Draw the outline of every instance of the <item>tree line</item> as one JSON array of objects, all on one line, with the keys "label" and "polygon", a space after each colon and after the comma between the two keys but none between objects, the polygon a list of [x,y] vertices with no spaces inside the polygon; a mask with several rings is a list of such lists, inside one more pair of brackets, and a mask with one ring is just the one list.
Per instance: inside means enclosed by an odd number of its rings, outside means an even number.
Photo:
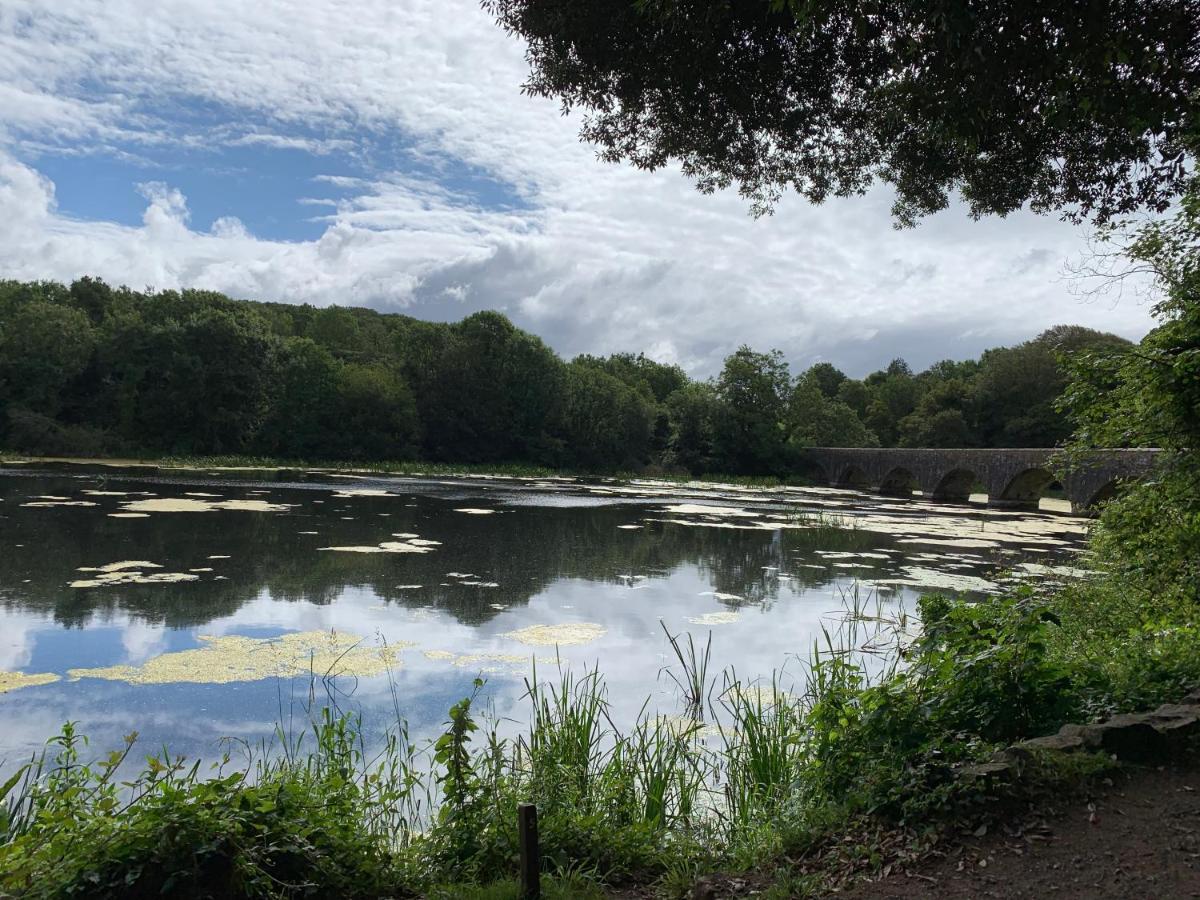
[{"label": "tree line", "polygon": [[860,380],[822,362],[793,377],[781,352],[738,348],[715,378],[693,381],[681,368],[629,353],[562,359],[537,337],[519,329],[497,312],[479,312],[456,323],[437,323],[365,309],[243,301],[205,290],[141,292],[85,277],[72,283],[0,281],[0,446],[27,453],[96,455],[129,452],[189,455],[248,454],[307,460],[420,460],[473,463],[524,462],[555,467],[767,474],[789,471],[804,448],[814,446],[1056,446],[1067,438],[1071,427],[1056,408],[1069,360],[1087,350],[1128,345],[1123,338],[1077,326],[1057,326],[1020,345],[989,350],[976,360],[942,361],[917,374],[901,358]]}]

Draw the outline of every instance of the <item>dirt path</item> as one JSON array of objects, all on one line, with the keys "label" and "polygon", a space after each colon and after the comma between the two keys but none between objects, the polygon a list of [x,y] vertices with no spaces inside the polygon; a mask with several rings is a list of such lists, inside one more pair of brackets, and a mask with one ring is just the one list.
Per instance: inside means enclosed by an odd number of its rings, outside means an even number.
[{"label": "dirt path", "polygon": [[1032,817],[980,836],[967,836],[958,848],[921,866],[912,876],[897,872],[879,881],[863,884],[836,897],[857,900],[910,900],[914,898],[1096,898],[1128,900],[1180,900],[1200,897],[1200,769],[1150,770],[1116,776],[1113,785],[1100,788],[1091,800],[1066,803],[1056,814]]}]

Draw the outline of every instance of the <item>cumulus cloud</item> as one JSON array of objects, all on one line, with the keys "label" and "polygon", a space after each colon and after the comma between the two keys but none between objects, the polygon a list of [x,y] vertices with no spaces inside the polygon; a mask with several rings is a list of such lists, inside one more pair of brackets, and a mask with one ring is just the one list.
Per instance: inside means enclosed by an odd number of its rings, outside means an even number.
[{"label": "cumulus cloud", "polygon": [[[1025,214],[975,223],[955,207],[906,232],[892,230],[886,190],[816,208],[790,197],[770,219],[752,220],[736,194],[698,195],[675,170],[647,173],[602,164],[576,137],[577,120],[561,117],[555,104],[522,96],[523,48],[505,36],[471,0],[358,3],[351,17],[334,1],[167,0],[149,11],[138,1],[10,0],[0,11],[0,171],[0,275],[19,278],[70,277],[88,273],[136,286],[203,287],[260,299],[368,305],[435,319],[456,319],[476,309],[499,308],[565,354],[639,349],[707,375],[740,343],[781,349],[798,366],[826,358],[859,375],[899,354],[918,365],[1025,338],[1054,323],[1078,322],[1136,337],[1150,324],[1145,305],[1081,303],[1061,277],[1063,262],[1085,249],[1080,232],[1062,222]],[[316,220],[324,230],[316,240],[287,242],[254,235],[242,224],[234,195],[229,214],[203,230],[189,221],[187,199],[168,178],[139,186],[147,204],[139,226],[60,215],[37,160],[48,153],[124,152],[172,144],[291,149],[312,154],[328,169],[320,182],[345,193],[341,200],[297,196],[296,217]],[[464,166],[503,189],[508,202],[489,202],[470,190]],[[217,111],[218,126],[200,130],[187,113],[190,104]],[[373,161],[367,176],[337,166],[346,154]]]}]

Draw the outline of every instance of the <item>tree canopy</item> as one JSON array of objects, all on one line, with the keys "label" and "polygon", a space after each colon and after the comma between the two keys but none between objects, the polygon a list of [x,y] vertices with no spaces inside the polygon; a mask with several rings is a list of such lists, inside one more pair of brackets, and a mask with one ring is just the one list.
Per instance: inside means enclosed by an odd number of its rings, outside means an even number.
[{"label": "tree canopy", "polygon": [[1193,129],[1200,82],[1200,5],[1194,0],[976,0],[972,2],[889,0],[484,0],[484,6],[507,31],[525,40],[531,73],[524,90],[585,112],[581,133],[607,159],[653,170],[674,162],[705,191],[734,186],[761,211],[768,209],[790,188],[813,201],[862,192],[879,179],[896,190],[895,215],[904,225],[945,207],[952,192],[960,192],[974,215],[1007,213],[1024,206],[1102,221],[1137,210],[1162,211],[1181,190],[1187,172],[1186,134]]},{"label": "tree canopy", "polygon": [[0,282],[0,447],[29,452],[93,455],[105,453],[250,454],[302,460],[422,460],[471,463],[512,462],[570,468],[773,474],[794,472],[804,448],[814,446],[1054,446],[1069,432],[1054,404],[1065,383],[1064,360],[1128,345],[1128,341],[1078,326],[1058,326],[1023,344],[986,351],[980,360],[943,361],[917,373],[901,358],[860,380],[823,361],[794,376],[782,354],[739,347],[712,380],[693,381],[681,368],[629,353],[561,359],[552,349],[496,312],[478,312],[457,323],[434,323],[362,309],[238,301],[206,291],[138,292],[85,278],[72,284]]}]

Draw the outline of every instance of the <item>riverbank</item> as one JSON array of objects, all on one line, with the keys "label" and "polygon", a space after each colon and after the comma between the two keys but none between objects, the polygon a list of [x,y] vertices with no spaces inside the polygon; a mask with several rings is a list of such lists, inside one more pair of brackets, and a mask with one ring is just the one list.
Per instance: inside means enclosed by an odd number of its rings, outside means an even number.
[{"label": "riverbank", "polygon": [[[713,873],[746,872],[743,884],[773,883],[767,896],[793,896],[906,859],[916,863],[941,844],[946,831],[1009,799],[1057,794],[1108,773],[1108,757],[1049,755],[1028,768],[1016,794],[954,774],[1022,738],[1049,733],[1065,721],[1088,721],[1102,705],[1118,711],[1142,707],[1142,698],[1178,699],[1180,682],[1200,683],[1194,639],[1176,647],[1158,637],[1153,653],[1121,654],[1100,613],[1113,614],[1112,599],[1091,582],[1040,600],[1022,592],[981,605],[928,596],[920,605],[921,633],[894,637],[891,668],[871,676],[850,650],[864,645],[866,616],[847,620],[848,632],[815,650],[799,695],[734,682],[717,693],[728,726],[709,733],[699,714],[714,694],[702,647],[677,643],[673,670],[684,696],[698,700],[693,719],[673,720],[647,715],[628,731],[612,726],[602,673],[530,680],[528,731],[511,741],[501,740],[468,697],[449,710],[443,735],[425,749],[407,744],[401,722],[379,755],[367,756],[356,720],[317,708],[307,740],[285,745],[287,751],[202,772],[185,760],[159,755],[122,788],[115,775],[134,746],[94,758],[71,727],[51,742],[45,757],[12,784],[0,856],[0,889],[12,896],[58,899],[85,888],[89,896],[286,897],[506,896],[513,882],[487,887],[497,875],[516,872],[516,804],[531,800],[539,806],[544,867],[562,897],[620,891],[682,898]],[[866,643],[880,647],[878,627]],[[1092,669],[1102,655],[1111,667]]]},{"label": "riverbank", "polygon": [[[359,719],[341,712],[336,674],[319,675],[309,696],[331,699],[314,704],[303,738],[281,725],[280,740],[269,751],[233,756],[211,771],[166,752],[131,777],[121,773],[144,750],[135,740],[111,754],[88,750],[73,725],[52,741],[45,756],[11,783],[0,847],[0,889],[16,897],[299,897],[487,896],[496,877],[511,879],[516,871],[516,805],[532,800],[539,807],[546,875],[558,879],[561,892],[653,891],[663,897],[685,896],[701,879],[722,872],[770,874],[778,897],[823,886],[832,872],[872,872],[900,853],[915,861],[941,839],[930,823],[957,821],[999,796],[979,780],[958,777],[1018,740],[1175,700],[1200,682],[1195,595],[1178,579],[1167,591],[1162,576],[1143,583],[1128,577],[1129,557],[1094,555],[1087,562],[1098,571],[1054,590],[1009,586],[985,603],[929,591],[913,616],[887,617],[859,604],[803,654],[795,690],[710,668],[706,645],[677,637],[667,671],[683,703],[684,716],[662,717],[650,705],[632,724],[616,725],[604,670],[563,670],[547,683],[545,665],[530,673],[518,734],[502,735],[473,696],[448,709],[440,737],[415,745],[398,718],[380,741],[365,739]],[[71,523],[89,511],[145,514],[146,519],[112,519],[115,538],[163,510],[223,509],[213,517],[254,514],[243,506],[283,517],[278,547],[309,529],[286,516],[317,514],[288,504],[301,498],[229,499],[210,490],[186,498],[67,486],[24,491],[15,508],[39,521]],[[386,557],[393,547],[347,540],[343,559],[360,573],[363,547],[380,547],[379,561],[430,559],[428,574],[451,581],[450,542],[431,544],[422,511],[406,512],[405,497],[362,497],[338,488],[339,506],[324,514],[333,528],[421,532],[426,548]],[[676,510],[671,532],[750,537],[765,544],[808,522],[770,521],[742,499],[720,508],[662,504]],[[1046,760],[1033,783],[1060,791],[1109,764],[1091,755]],[[478,516],[480,504],[445,504],[455,524],[498,522],[507,533],[517,513]],[[202,551],[214,562],[186,566],[198,581],[223,564],[228,546]],[[605,529],[618,538],[629,521],[613,518]],[[978,548],[981,535],[941,535]],[[313,539],[314,547],[336,551],[343,543]],[[895,529],[898,519],[881,516],[877,526]]]},{"label": "riverbank", "polygon": [[519,463],[438,463],[407,461],[317,461],[255,456],[178,456],[114,457],[34,456],[0,449],[0,465],[23,466],[96,466],[117,469],[142,470],[146,473],[192,471],[275,478],[310,472],[354,476],[453,477],[457,476],[526,479],[579,479],[600,478],[622,481],[647,480],[678,484],[694,483],[715,485],[726,484],[748,487],[806,486],[814,483],[803,476],[703,474],[699,475],[650,467],[641,471],[564,469]]}]

